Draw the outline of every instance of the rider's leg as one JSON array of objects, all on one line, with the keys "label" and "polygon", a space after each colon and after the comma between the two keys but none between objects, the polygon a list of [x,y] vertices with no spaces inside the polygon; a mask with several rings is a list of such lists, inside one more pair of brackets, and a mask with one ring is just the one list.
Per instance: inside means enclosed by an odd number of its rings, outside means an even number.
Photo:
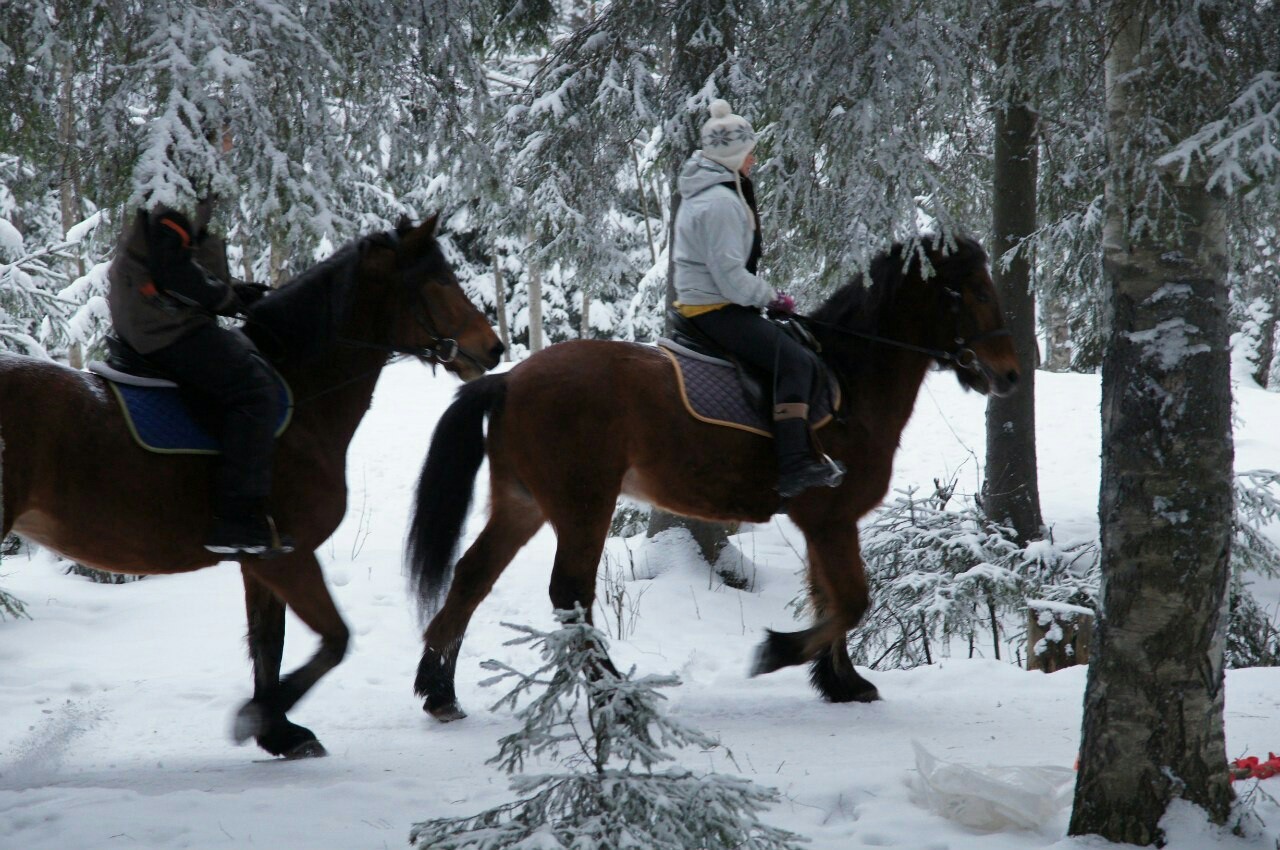
[{"label": "rider's leg", "polygon": [[196,330],[163,349],[147,356],[177,379],[185,390],[210,400],[221,412],[220,433],[222,452],[215,483],[214,504],[215,526],[205,547],[220,553],[259,553],[291,548],[291,543],[278,535],[265,508],[270,491],[275,429],[279,411],[277,389],[271,371],[247,337],[238,332],[209,325]]},{"label": "rider's leg", "polygon": [[779,477],[778,492],[784,498],[789,498],[810,487],[838,485],[843,476],[843,466],[817,458],[814,454],[807,420],[809,400],[812,396],[820,371],[813,355],[775,324],[749,308],[730,306],[693,317],[694,324],[714,341],[749,364],[774,375],[775,448],[778,460]]}]

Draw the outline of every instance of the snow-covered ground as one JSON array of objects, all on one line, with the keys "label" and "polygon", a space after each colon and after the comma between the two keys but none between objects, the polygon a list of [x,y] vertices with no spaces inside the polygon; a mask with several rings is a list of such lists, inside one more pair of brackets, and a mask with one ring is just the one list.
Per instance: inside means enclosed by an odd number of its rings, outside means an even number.
[{"label": "snow-covered ground", "polygon": [[[229,741],[230,716],[250,694],[239,573],[232,563],[189,575],[105,587],[63,573],[46,553],[5,559],[0,585],[26,602],[32,620],[0,622],[0,849],[86,848],[274,848],[278,850],[363,850],[405,846],[411,823],[436,816],[469,814],[510,799],[506,776],[485,763],[513,724],[510,713],[486,710],[500,694],[480,688],[480,661],[494,657],[530,671],[538,661],[526,648],[502,646],[510,634],[499,621],[553,625],[546,590],[555,538],[545,529],[517,558],[477,613],[458,665],[459,694],[471,717],[443,726],[424,715],[410,688],[420,649],[418,624],[405,592],[399,559],[410,495],[433,426],[457,382],[412,363],[389,368],[350,453],[351,508],[346,521],[321,552],[329,581],[355,635],[350,656],[290,716],[315,730],[332,757],[299,762],[276,761]],[[1061,810],[1038,829],[977,833],[931,812],[917,802],[913,739],[941,760],[972,766],[1071,766],[1077,752],[1084,670],[1029,674],[1003,661],[954,659],[909,672],[869,672],[885,699],[873,705],[829,705],[818,700],[800,668],[750,680],[744,673],[763,628],[797,628],[786,605],[799,591],[799,534],[783,519],[746,529],[736,542],[757,574],[754,593],[728,589],[681,546],[645,547],[640,539],[611,543],[614,559],[634,558],[656,577],[627,588],[640,613],[630,637],[613,642],[614,660],[648,673],[678,672],[685,685],[668,693],[673,715],[720,738],[732,754],[685,752],[688,767],[738,773],[778,789],[784,800],[763,819],[810,837],[814,848],[892,847],[961,850],[1110,847],[1097,839],[1065,839],[1067,811]],[[1042,502],[1059,541],[1095,534],[1099,387],[1095,376],[1038,375]],[[958,471],[961,491],[977,487],[985,400],[960,391],[949,374],[929,377],[898,457],[897,486],[926,485],[945,472]],[[1228,750],[1234,756],[1280,750],[1280,668],[1230,672],[1226,708]],[[1280,395],[1241,389],[1237,404],[1239,470],[1280,464]],[[1206,825],[1195,811],[1180,807],[1166,819],[1172,848],[1277,847],[1280,805],[1255,793],[1262,825],[1240,840]],[[290,669],[315,650],[313,634],[291,618],[285,662]],[[480,492],[469,533],[477,533],[486,499]],[[1280,796],[1279,778],[1261,782],[1261,790]]]}]

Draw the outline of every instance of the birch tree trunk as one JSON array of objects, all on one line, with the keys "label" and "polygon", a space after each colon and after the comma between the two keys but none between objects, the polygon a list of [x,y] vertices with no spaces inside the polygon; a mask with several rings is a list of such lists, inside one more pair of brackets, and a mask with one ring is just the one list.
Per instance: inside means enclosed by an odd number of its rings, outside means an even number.
[{"label": "birch tree trunk", "polygon": [[540,267],[536,261],[531,261],[528,266],[528,306],[529,310],[528,323],[529,348],[531,353],[535,353],[544,347],[543,338],[543,322],[542,283]]},{"label": "birch tree trunk", "polygon": [[1041,294],[1039,298],[1040,320],[1046,332],[1045,341],[1045,355],[1042,367],[1045,371],[1063,373],[1071,370],[1071,340],[1068,309],[1059,297]]},{"label": "birch tree trunk", "polygon": [[1115,38],[1106,61],[1107,142],[1113,167],[1107,183],[1107,215],[1104,232],[1105,328],[1102,380],[1102,473],[1100,515],[1103,574],[1100,607],[1086,689],[1082,745],[1070,834],[1096,833],[1112,841],[1148,845],[1164,840],[1157,825],[1171,800],[1181,797],[1203,808],[1216,823],[1226,822],[1231,801],[1223,729],[1224,640],[1233,508],[1225,236],[1221,204],[1194,169],[1184,181],[1175,170],[1157,171],[1153,160],[1167,148],[1150,128],[1157,125],[1174,139],[1187,138],[1202,118],[1194,111],[1219,96],[1209,80],[1172,60],[1176,52],[1151,34],[1171,31],[1176,8],[1133,0],[1116,4],[1110,21]]},{"label": "birch tree trunk", "polygon": [[493,258],[493,264],[495,287],[495,310],[498,322],[500,339],[504,347],[504,351],[502,356],[504,361],[510,362],[510,339],[506,303],[506,287],[499,256],[495,251]]},{"label": "birch tree trunk", "polygon": [[[1020,544],[1044,536],[1039,498],[1036,442],[1035,377],[1038,361],[1034,296],[1031,284],[1031,268],[1024,248],[1005,266],[1004,257],[1035,231],[1037,216],[1037,178],[1038,162],[1036,117],[1027,103],[1027,93],[1015,85],[1003,92],[995,111],[993,195],[993,277],[1018,354],[1021,375],[1017,393],[1001,398],[989,396],[986,411],[986,458],[983,488],[983,511],[992,520],[1012,527]],[[1027,35],[1018,46],[1012,42],[1010,30],[1022,11],[1030,11],[1031,4],[1020,0],[1002,0],[995,42],[996,64],[1017,69],[1026,54]]]}]

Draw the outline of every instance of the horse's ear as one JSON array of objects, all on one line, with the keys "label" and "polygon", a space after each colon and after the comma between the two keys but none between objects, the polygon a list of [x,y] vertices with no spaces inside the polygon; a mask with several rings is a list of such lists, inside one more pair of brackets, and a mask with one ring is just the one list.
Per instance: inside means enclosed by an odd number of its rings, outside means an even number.
[{"label": "horse's ear", "polygon": [[426,219],[420,227],[420,229],[430,235],[433,239],[437,237],[439,230],[439,213],[434,213],[427,219]]},{"label": "horse's ear", "polygon": [[427,250],[434,243],[439,227],[439,214],[434,214],[416,227],[409,227],[405,230],[398,230],[401,237],[401,242],[407,252],[412,256],[416,256]]},{"label": "horse's ear", "polygon": [[395,226],[397,235],[402,237],[412,229],[412,223],[407,214],[402,213],[399,217]]}]

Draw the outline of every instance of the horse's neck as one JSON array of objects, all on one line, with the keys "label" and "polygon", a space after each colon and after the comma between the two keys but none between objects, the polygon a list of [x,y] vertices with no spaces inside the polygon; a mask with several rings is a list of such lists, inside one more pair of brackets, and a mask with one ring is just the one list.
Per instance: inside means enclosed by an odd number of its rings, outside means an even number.
[{"label": "horse's neck", "polygon": [[[877,436],[896,443],[913,410],[931,362],[929,356],[869,340],[849,350],[848,358],[859,362],[848,363],[843,371],[846,378],[852,412],[861,421],[869,423]],[[918,345],[915,340],[901,339],[886,334],[885,338]],[[873,415],[859,416],[861,411],[873,411]]]},{"label": "horse's neck", "polygon": [[293,390],[295,407],[294,418],[296,424],[310,423],[313,429],[324,433],[327,442],[344,447],[348,445],[370,405],[377,381],[386,362],[386,354],[380,351],[337,346],[312,362],[292,369],[282,367],[281,371]]}]

